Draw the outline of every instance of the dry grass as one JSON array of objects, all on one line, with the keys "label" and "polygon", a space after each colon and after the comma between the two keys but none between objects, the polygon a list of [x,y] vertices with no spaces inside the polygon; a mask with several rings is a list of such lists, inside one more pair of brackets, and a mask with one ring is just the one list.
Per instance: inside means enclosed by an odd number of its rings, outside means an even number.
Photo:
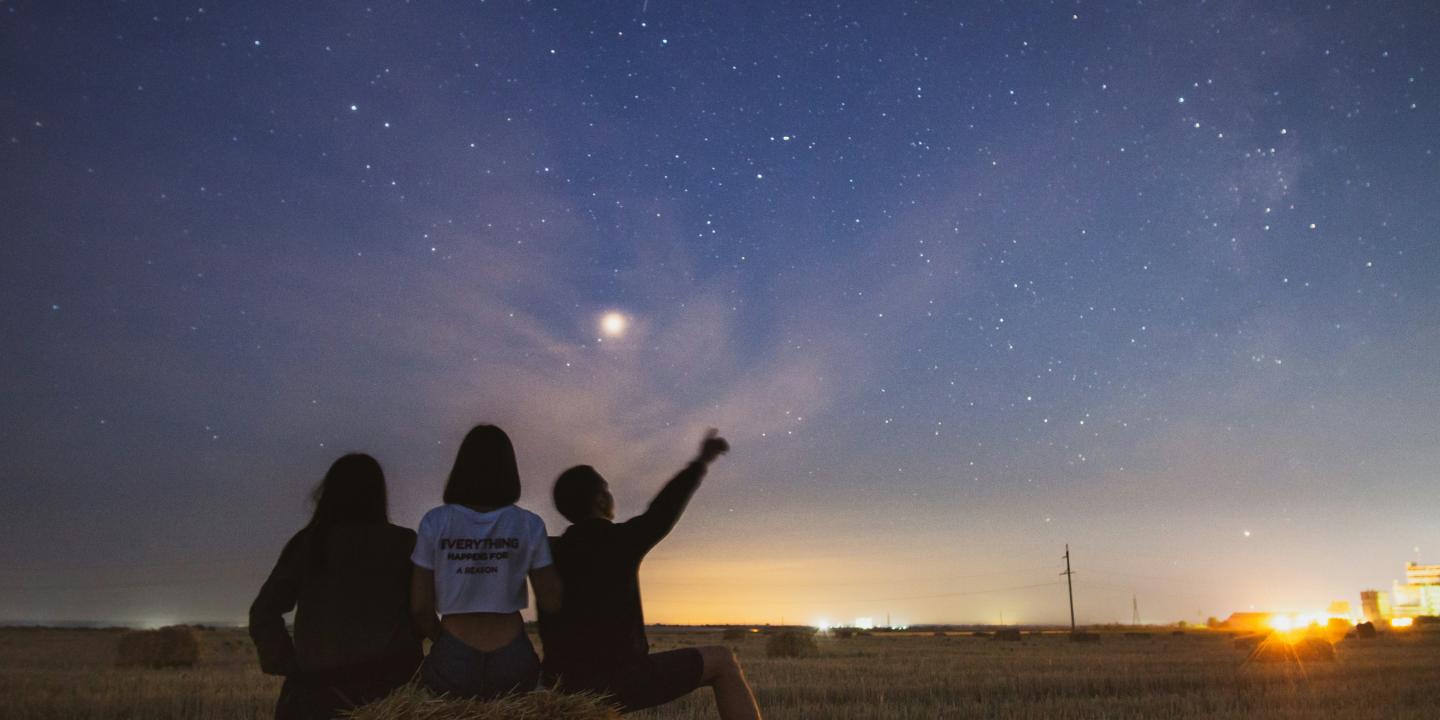
[{"label": "dry grass", "polygon": [[1291,640],[1278,633],[1272,635],[1253,649],[1249,656],[1250,661],[1265,662],[1295,663],[1299,664],[1321,662],[1332,662],[1336,660],[1335,646],[1329,641],[1319,637],[1306,637]]},{"label": "dry grass", "polygon": [[[1382,633],[1374,639],[1338,641],[1333,662],[1246,663],[1248,650],[1233,647],[1226,636],[1197,631],[1181,636],[1157,635],[1149,642],[1126,642],[1110,635],[1098,644],[1070,642],[1064,634],[1029,637],[1022,643],[993,642],[977,637],[878,634],[846,640],[819,639],[820,656],[808,659],[766,658],[762,643],[741,643],[736,649],[768,720],[908,720],[975,717],[999,720],[1119,718],[1189,719],[1350,720],[1432,718],[1440,704],[1440,633]],[[260,675],[249,640],[241,630],[201,631],[201,661],[192,669],[113,668],[119,631],[0,630],[0,717],[19,720],[63,720],[92,718],[252,720],[271,717],[280,679]],[[716,717],[709,691],[699,691],[667,707],[630,716],[641,720],[686,720]],[[688,634],[668,633],[653,637],[656,651],[718,642],[717,632]]]},{"label": "dry grass", "polygon": [[384,699],[363,707],[346,716],[354,720],[618,720],[620,716],[609,704],[596,696],[539,691],[490,701],[455,699],[435,695],[418,685],[412,684],[401,688]]}]

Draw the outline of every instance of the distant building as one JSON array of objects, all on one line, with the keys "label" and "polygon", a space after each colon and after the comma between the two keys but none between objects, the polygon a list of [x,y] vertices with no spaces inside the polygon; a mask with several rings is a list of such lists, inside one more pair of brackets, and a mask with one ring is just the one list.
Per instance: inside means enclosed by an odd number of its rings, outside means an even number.
[{"label": "distant building", "polygon": [[1374,623],[1382,623],[1388,620],[1392,615],[1389,593],[1376,590],[1366,590],[1361,592],[1362,610],[1365,620]]},{"label": "distant building", "polygon": [[1413,562],[1406,565],[1406,584],[1396,582],[1392,590],[1392,614],[1397,617],[1440,616],[1440,565],[1421,565]]},{"label": "distant building", "polygon": [[1337,600],[1331,603],[1327,609],[1327,615],[1335,617],[1349,618],[1352,613],[1352,607],[1349,601]]},{"label": "distant building", "polygon": [[1412,562],[1407,564],[1406,571],[1406,584],[1421,586],[1440,586],[1440,565],[1423,565]]}]

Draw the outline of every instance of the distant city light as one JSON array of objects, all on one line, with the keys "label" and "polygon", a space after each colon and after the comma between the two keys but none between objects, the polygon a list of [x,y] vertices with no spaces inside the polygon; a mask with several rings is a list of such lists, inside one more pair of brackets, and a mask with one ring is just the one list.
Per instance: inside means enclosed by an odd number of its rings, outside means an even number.
[{"label": "distant city light", "polygon": [[1323,627],[1335,620],[1341,620],[1351,625],[1355,623],[1354,619],[1340,614],[1321,612],[1310,612],[1308,613],[1279,613],[1272,615],[1267,619],[1266,623],[1273,630],[1284,633],[1303,630],[1313,627]]},{"label": "distant city light", "polygon": [[1411,627],[1414,623],[1414,618],[1410,617],[1395,617],[1390,619],[1391,628],[1404,628]]}]

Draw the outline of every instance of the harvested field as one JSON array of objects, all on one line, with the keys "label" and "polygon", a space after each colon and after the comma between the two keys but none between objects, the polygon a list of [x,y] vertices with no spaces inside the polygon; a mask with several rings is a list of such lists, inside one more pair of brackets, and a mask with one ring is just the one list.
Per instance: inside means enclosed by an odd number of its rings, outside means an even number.
[{"label": "harvested field", "polygon": [[[878,633],[845,640],[818,638],[819,658],[766,658],[763,643],[741,643],[736,648],[768,718],[860,720],[939,718],[1310,718],[1346,720],[1432,717],[1440,698],[1435,669],[1440,662],[1440,635],[1427,633],[1383,633],[1373,639],[1336,642],[1334,661],[1309,664],[1244,662],[1249,650],[1234,647],[1227,636],[1196,631],[1182,636],[1157,635],[1147,642],[1074,643],[1063,634],[1028,637],[1024,643],[1005,643],[959,634],[943,637]],[[244,630],[199,631],[200,660],[194,669],[115,668],[116,643],[124,631],[0,629],[0,695],[6,698],[4,717],[29,720],[126,717],[154,719],[245,720],[269,717],[280,681],[260,674]],[[663,709],[629,716],[646,720],[715,718],[709,693],[703,691]],[[656,634],[656,650],[723,642],[720,631]]]}]

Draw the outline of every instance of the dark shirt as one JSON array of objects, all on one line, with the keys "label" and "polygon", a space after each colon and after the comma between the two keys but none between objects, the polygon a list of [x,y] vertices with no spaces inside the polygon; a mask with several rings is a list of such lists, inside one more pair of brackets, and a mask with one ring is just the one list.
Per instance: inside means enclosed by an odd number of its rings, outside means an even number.
[{"label": "dark shirt", "polygon": [[[421,643],[409,616],[410,558],[417,534],[411,530],[386,523],[333,525],[318,538],[311,528],[302,529],[287,543],[275,567],[249,610],[250,630],[264,672],[279,675],[312,674],[339,668],[363,667],[421,658]],[[295,609],[293,642],[287,631],[283,615]],[[318,568],[312,558],[311,543],[321,541]]]},{"label": "dark shirt", "polygon": [[601,518],[588,518],[569,527],[562,536],[552,539],[552,554],[563,584],[563,600],[560,613],[540,612],[540,632],[544,653],[544,665],[547,673],[581,681],[600,671],[615,668],[647,656],[649,647],[645,631],[638,576],[639,566],[645,555],[673,528],[705,474],[707,465],[695,461],[669,481],[644,513],[620,524]]}]

